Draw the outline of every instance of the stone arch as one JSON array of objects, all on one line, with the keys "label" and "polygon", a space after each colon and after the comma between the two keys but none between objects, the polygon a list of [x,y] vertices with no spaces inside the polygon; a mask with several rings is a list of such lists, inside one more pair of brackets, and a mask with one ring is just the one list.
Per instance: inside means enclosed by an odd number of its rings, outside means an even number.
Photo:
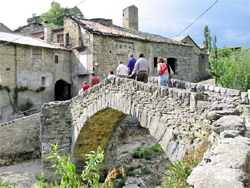
[{"label": "stone arch", "polygon": [[55,84],[54,93],[54,100],[57,101],[62,101],[71,99],[71,85],[65,81],[61,79],[62,80],[58,80]]},{"label": "stone arch", "polygon": [[[96,151],[99,146],[105,151],[105,159],[108,157],[108,158],[114,154],[111,154],[117,152],[115,151],[107,151],[108,146],[114,148],[109,144],[117,127],[123,120],[127,115],[122,112],[115,110],[111,108],[106,108],[104,109],[99,111],[89,118],[84,124],[81,129],[75,142],[73,151],[72,152],[72,160],[75,165],[76,166],[79,173],[83,170],[84,166],[85,154],[91,153],[89,152],[91,151]],[[109,156],[107,156],[107,152],[108,154]]]}]

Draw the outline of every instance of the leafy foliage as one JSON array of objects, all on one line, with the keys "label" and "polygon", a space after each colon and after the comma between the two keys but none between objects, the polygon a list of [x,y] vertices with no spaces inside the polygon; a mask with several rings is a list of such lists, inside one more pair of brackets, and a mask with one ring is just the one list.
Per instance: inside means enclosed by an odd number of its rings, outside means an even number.
[{"label": "leafy foliage", "polygon": [[4,183],[3,185],[1,178],[0,179],[0,187],[3,188],[18,188],[15,184],[11,183]]},{"label": "leafy foliage", "polygon": [[186,181],[188,177],[191,173],[192,169],[191,170],[190,166],[184,165],[183,162],[178,160],[172,163],[170,163],[168,168],[165,174],[164,180],[163,187],[187,187],[188,185],[186,182]]},{"label": "leafy foliage", "polygon": [[[56,185],[52,187],[61,187],[70,188],[79,187],[83,188],[92,187],[96,187],[96,188],[100,187],[99,184],[100,175],[99,174],[99,169],[98,165],[103,161],[104,157],[103,152],[100,147],[98,147],[97,152],[91,151],[90,154],[86,154],[86,164],[85,168],[82,172],[81,176],[83,181],[81,181],[79,177],[76,173],[76,169],[70,158],[71,157],[63,157],[58,153],[64,149],[58,150],[60,151],[57,150],[58,146],[58,142],[57,144],[49,144],[53,147],[52,152],[52,153],[48,158],[47,156],[47,160],[50,159],[54,158],[55,160],[55,165],[52,166],[52,168],[55,167],[58,169],[56,171],[60,173],[62,177],[61,180],[60,185],[59,185],[55,182]],[[113,185],[112,180],[116,178],[117,176],[117,171],[115,167],[111,172],[109,172],[102,186],[102,188],[106,188],[113,187]],[[121,166],[118,170],[123,177],[125,176],[124,168],[122,167]],[[42,188],[43,186],[43,180],[38,187]]]},{"label": "leafy foliage", "polygon": [[31,108],[29,107],[33,106],[33,102],[28,100],[25,104],[26,104],[27,108]]},{"label": "leafy foliage", "polygon": [[214,49],[209,57],[212,69],[207,69],[208,72],[215,78],[217,85],[219,84],[223,87],[242,90],[247,91],[250,87],[250,53],[249,49],[242,48],[237,50],[233,50],[229,48],[223,47],[225,48],[219,49],[217,50],[217,54],[215,50]]},{"label": "leafy foliage", "polygon": [[[77,16],[72,12],[68,12],[70,10],[67,8],[61,7],[59,3],[55,2],[53,2],[53,5],[50,10],[42,15],[43,24],[47,22],[48,20],[49,22],[48,26],[49,25],[51,25],[53,27],[63,26],[63,16],[58,16],[64,13],[67,12],[69,13],[66,13],[72,15]],[[57,17],[59,18],[56,18]],[[57,19],[54,19],[55,18]]]},{"label": "leafy foliage", "polygon": [[208,51],[211,51],[212,50],[211,41],[212,41],[211,32],[208,27],[207,24],[204,28],[204,34],[205,40],[204,38],[203,43]]},{"label": "leafy foliage", "polygon": [[44,89],[47,89],[43,86],[41,86],[34,91],[39,92],[46,90]]},{"label": "leafy foliage", "polygon": [[152,159],[154,157],[159,155],[164,152],[164,151],[159,144],[155,144],[155,145],[149,148],[146,148],[142,151],[141,152],[141,148],[137,148],[137,151],[136,151],[131,155],[135,158],[139,158]]}]

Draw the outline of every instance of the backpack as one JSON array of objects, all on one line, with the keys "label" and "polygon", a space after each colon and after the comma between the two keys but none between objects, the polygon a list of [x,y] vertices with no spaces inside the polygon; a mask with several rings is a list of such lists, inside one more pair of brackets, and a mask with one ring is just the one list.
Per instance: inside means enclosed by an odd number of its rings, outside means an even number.
[{"label": "backpack", "polygon": [[161,75],[165,74],[164,73],[167,69],[166,63],[165,65],[164,62],[161,66],[161,70],[159,74]]},{"label": "backpack", "polygon": [[169,73],[172,79],[174,76],[174,72],[171,67],[170,65],[166,64],[168,68],[169,72]]}]

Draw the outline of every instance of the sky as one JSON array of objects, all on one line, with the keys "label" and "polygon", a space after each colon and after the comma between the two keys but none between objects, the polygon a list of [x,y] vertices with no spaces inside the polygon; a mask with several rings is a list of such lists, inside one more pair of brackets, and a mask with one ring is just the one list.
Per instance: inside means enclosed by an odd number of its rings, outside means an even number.
[{"label": "sky", "polygon": [[[203,33],[205,25],[207,25],[211,32],[211,38],[217,37],[217,47],[221,48],[224,46],[245,46],[249,49],[250,39],[250,0],[69,0],[54,0],[57,2],[63,7],[71,8],[77,5],[87,19],[96,18],[101,18],[112,19],[114,25],[122,26],[122,10],[129,6],[134,5],[138,8],[139,22],[139,31],[160,35],[168,38],[185,35],[189,35],[198,46],[203,44],[204,37]],[[32,0],[11,0],[1,1],[0,22],[2,23],[12,30],[16,29],[20,26],[27,25],[27,18],[32,17],[33,12],[40,15],[48,11],[51,7],[52,0],[44,0],[40,2]],[[191,23],[192,25],[188,27]]]}]

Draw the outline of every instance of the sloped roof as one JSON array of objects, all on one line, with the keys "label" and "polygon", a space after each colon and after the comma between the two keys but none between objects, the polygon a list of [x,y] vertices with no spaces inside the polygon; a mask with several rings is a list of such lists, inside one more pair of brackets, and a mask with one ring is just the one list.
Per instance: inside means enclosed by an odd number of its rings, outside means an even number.
[{"label": "sloped roof", "polygon": [[180,41],[180,42],[187,37],[189,36],[187,35],[182,35],[184,36],[172,37],[170,39],[178,41]]},{"label": "sloped roof", "polygon": [[74,16],[67,15],[66,17],[70,19],[85,29],[89,32],[93,34],[109,35],[122,37],[131,38],[139,40],[149,41],[156,42],[164,42],[181,45],[190,46],[190,45],[182,43],[182,42],[175,41],[171,39],[158,35],[146,33],[144,32],[133,30],[129,30],[122,27],[116,26],[115,25],[111,26],[107,26],[94,21],[89,20],[85,19],[81,19],[73,17]]},{"label": "sloped roof", "polygon": [[6,26],[2,23],[0,21],[0,29],[3,29],[1,30],[0,31],[1,32],[5,32],[12,33],[12,31]]},{"label": "sloped roof", "polygon": [[49,44],[46,43],[41,40],[34,37],[30,37],[21,35],[8,33],[4,32],[0,32],[0,41],[13,43],[18,44],[33,46],[38,47],[50,48],[57,49],[67,50],[67,48],[63,47],[53,43]]}]

